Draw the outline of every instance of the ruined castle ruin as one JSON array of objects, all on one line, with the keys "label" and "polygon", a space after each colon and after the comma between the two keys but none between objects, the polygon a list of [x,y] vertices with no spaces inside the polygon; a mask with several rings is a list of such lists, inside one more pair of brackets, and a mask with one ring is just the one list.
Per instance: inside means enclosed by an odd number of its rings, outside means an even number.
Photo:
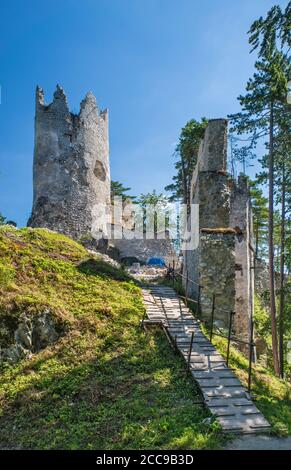
[{"label": "ruined castle ruin", "polygon": [[110,191],[109,143],[108,128],[108,111],[99,111],[94,95],[89,92],[81,104],[79,115],[70,112],[65,93],[61,87],[57,86],[52,103],[45,105],[43,89],[36,88],[35,138],[33,172],[33,206],[28,225],[32,227],[44,227],[67,235],[77,240],[92,238],[104,240],[118,250],[121,258],[134,257],[145,263],[149,257],[159,256],[170,262],[176,255],[168,237],[148,239],[142,235],[138,237],[132,235],[133,224],[132,215],[123,211],[121,227],[116,221],[111,221],[112,213]]},{"label": "ruined castle ruin", "polygon": [[197,284],[189,282],[188,287],[189,294],[194,298],[198,299],[199,291],[198,285],[202,286],[200,290],[201,310],[204,318],[209,319],[211,315],[213,297],[215,293],[215,321],[219,326],[228,326],[230,312],[235,310],[234,321],[234,330],[241,339],[249,341],[250,323],[252,319],[254,286],[253,273],[252,221],[249,191],[246,176],[240,176],[236,182],[227,172],[227,120],[223,119],[210,120],[205,132],[205,137],[201,143],[196,167],[193,173],[191,185],[191,204],[197,204],[197,221],[190,226],[188,220],[188,229],[191,237],[197,241],[194,247],[184,251],[184,276],[193,279]]},{"label": "ruined castle ruin", "polygon": [[70,112],[65,94],[61,87],[57,86],[52,103],[45,104],[43,91],[38,87],[36,93],[35,138],[33,172],[33,204],[32,213],[27,225],[34,227],[45,227],[65,234],[75,239],[79,239],[90,234],[96,238],[106,236],[108,213],[110,202],[110,178],[108,128],[108,112],[99,110],[94,96],[90,91],[81,104],[79,115]]},{"label": "ruined castle ruin", "polygon": [[[36,93],[35,138],[33,173],[33,208],[28,224],[33,227],[44,227],[67,235],[77,240],[87,237],[105,240],[120,252],[120,258],[135,257],[145,263],[149,257],[163,257],[168,264],[177,257],[170,240],[165,234],[155,234],[150,238],[141,231],[139,238],[133,236],[132,208],[124,215],[121,223],[111,220],[110,179],[108,129],[108,112],[98,110],[95,97],[90,91],[83,100],[78,114],[71,113],[63,89],[58,85],[51,104],[45,104],[43,91],[38,87]],[[198,223],[190,227],[190,233],[197,241],[196,247],[184,250],[184,275],[194,280],[197,284],[189,283],[187,292],[194,298],[199,296],[198,284],[202,285],[200,292],[201,309],[205,318],[210,317],[214,292],[216,305],[215,320],[227,325],[230,311],[235,311],[234,326],[239,335],[248,340],[253,308],[253,274],[252,231],[249,192],[245,177],[240,177],[236,183],[227,173],[227,122],[224,118],[209,121],[199,152],[197,164],[192,178],[191,201],[198,209]]]}]

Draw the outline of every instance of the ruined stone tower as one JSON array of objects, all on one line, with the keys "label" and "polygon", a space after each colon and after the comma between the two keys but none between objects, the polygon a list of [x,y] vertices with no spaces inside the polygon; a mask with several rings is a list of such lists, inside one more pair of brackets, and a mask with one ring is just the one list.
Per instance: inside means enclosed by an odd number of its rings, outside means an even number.
[{"label": "ruined stone tower", "polygon": [[234,328],[239,337],[244,340],[248,340],[253,307],[253,282],[252,223],[250,199],[246,176],[240,176],[237,182],[233,180],[227,172],[227,119],[214,119],[209,121],[204,138],[201,143],[196,167],[193,173],[191,188],[191,203],[196,205],[197,215],[196,223],[188,229],[191,235],[196,240],[195,247],[184,251],[184,274],[194,280],[197,284],[191,283],[188,287],[188,293],[198,299],[198,283],[203,286],[200,290],[201,310],[205,319],[209,319],[212,310],[213,294],[215,294],[215,321],[221,326],[228,326],[230,311],[235,311],[234,320]]},{"label": "ruined stone tower", "polygon": [[108,111],[99,111],[93,94],[89,92],[81,104],[79,115],[70,112],[65,94],[61,87],[57,86],[52,103],[46,106],[42,89],[36,88],[35,137],[33,174],[33,204],[32,213],[27,225],[34,227],[45,227],[72,237],[76,239],[89,235],[98,238],[106,235],[107,217],[110,201],[110,182],[108,128]]}]

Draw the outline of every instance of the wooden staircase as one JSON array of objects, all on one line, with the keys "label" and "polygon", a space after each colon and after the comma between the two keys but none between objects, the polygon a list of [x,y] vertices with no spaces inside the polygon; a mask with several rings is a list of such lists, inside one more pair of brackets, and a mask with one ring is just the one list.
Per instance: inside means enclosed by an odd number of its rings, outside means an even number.
[{"label": "wooden staircase", "polygon": [[190,311],[172,288],[159,285],[152,285],[142,289],[147,316],[146,322],[154,324],[158,323],[162,326],[170,341],[184,357],[190,372],[199,385],[206,405],[222,426],[223,431],[235,433],[261,433],[270,430],[270,425],[254,404],[250,396],[234,373],[227,365],[224,359],[212,344],[201,331],[199,322],[195,319]]}]

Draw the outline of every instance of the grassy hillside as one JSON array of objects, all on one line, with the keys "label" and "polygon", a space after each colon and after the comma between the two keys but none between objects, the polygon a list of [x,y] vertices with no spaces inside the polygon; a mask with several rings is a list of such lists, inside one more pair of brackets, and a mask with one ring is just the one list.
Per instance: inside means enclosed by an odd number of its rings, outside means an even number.
[{"label": "grassy hillside", "polygon": [[[201,405],[192,403],[201,399],[192,381],[185,376],[183,363],[171,350],[161,333],[144,334],[139,325],[143,312],[140,288],[121,271],[106,264],[97,257],[90,257],[84,248],[66,237],[41,229],[15,229],[4,225],[0,230],[0,324],[15,324],[23,311],[34,317],[49,308],[62,330],[62,336],[53,344],[14,365],[3,365],[0,378],[0,448],[73,449],[119,449],[216,448],[224,442],[216,423],[204,425],[203,421],[209,414]],[[0,331],[3,345],[8,332]]]}]

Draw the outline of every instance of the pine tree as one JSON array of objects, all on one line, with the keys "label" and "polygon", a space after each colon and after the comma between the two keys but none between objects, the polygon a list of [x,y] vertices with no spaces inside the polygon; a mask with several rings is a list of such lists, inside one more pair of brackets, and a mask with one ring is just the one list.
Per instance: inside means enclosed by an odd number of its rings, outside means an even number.
[{"label": "pine tree", "polygon": [[123,186],[123,184],[118,181],[113,181],[112,179],[111,184],[111,200],[113,203],[114,197],[120,197],[123,199],[121,200],[130,199],[135,199],[135,196],[128,195],[127,192],[131,190],[131,189],[132,188]]},{"label": "pine tree", "polygon": [[274,149],[276,136],[281,131],[282,117],[288,112],[286,99],[287,93],[287,84],[290,71],[290,64],[284,48],[290,39],[286,31],[286,24],[290,24],[290,2],[284,13],[278,6],[272,8],[265,19],[261,18],[253,23],[249,32],[249,41],[252,46],[252,50],[258,50],[258,59],[255,65],[255,73],[247,83],[245,95],[238,98],[242,111],[230,116],[234,130],[239,134],[251,133],[253,138],[250,146],[255,147],[260,137],[267,138],[268,156],[269,211],[268,224],[269,271],[270,289],[270,310],[272,325],[272,338],[274,371],[278,376],[280,372],[278,349],[274,272]]},{"label": "pine tree", "polygon": [[201,140],[204,136],[205,129],[207,124],[206,118],[202,118],[200,123],[193,119],[187,122],[181,131],[178,144],[175,150],[175,155],[178,161],[175,164],[176,174],[172,177],[173,183],[165,187],[165,190],[171,193],[169,200],[172,201],[182,201],[182,203],[187,205],[188,214],[190,209],[190,192],[192,175],[197,162],[198,152]]},{"label": "pine tree", "polygon": [[261,257],[265,257],[266,253],[267,238],[268,218],[268,206],[267,208],[268,199],[263,196],[263,191],[259,186],[258,181],[250,181],[250,190],[252,206],[253,220],[253,229],[255,241],[255,254],[256,258]]}]

